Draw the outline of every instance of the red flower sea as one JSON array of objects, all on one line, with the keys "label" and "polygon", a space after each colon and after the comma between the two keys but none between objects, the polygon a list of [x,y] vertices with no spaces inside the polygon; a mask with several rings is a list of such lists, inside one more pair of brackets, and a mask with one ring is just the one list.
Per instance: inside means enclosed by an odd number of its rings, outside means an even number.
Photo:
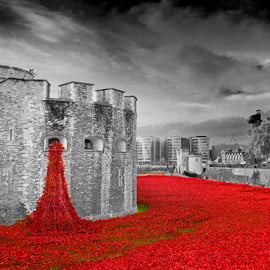
[{"label": "red flower sea", "polygon": [[[70,202],[61,168],[49,170],[49,166],[43,194],[38,203],[37,209],[24,220],[10,226],[0,226],[0,268],[5,269],[184,269],[270,269],[270,190],[266,188],[207,180],[191,178],[158,175],[138,176],[137,181],[138,203],[149,206],[146,211],[123,217],[94,221],[84,221],[79,218]],[[59,154],[55,151],[54,158]]]}]

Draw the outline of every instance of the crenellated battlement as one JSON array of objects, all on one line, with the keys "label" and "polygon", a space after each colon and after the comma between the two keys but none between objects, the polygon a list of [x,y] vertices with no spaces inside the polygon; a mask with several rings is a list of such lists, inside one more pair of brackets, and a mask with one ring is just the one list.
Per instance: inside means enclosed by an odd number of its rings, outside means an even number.
[{"label": "crenellated battlement", "polygon": [[[43,99],[46,99],[50,97],[50,84],[47,80],[43,80],[39,79],[40,80],[32,79],[8,78],[7,78],[1,81],[0,82],[0,92],[4,92],[9,93],[13,96],[18,96],[19,98],[22,94],[23,97],[31,95],[37,97],[39,97]],[[18,94],[17,91],[21,91]]]},{"label": "crenellated battlement", "polygon": [[59,98],[64,98],[71,99],[75,101],[80,102],[93,103],[94,101],[94,92],[93,88],[94,84],[78,82],[71,81],[73,82],[70,82],[59,85],[60,90],[60,94]]},{"label": "crenellated battlement", "polygon": [[106,102],[113,106],[114,107],[123,110],[124,106],[124,95],[125,91],[113,88],[107,88],[105,89],[100,89],[96,90],[96,98],[97,102]]},{"label": "crenellated battlement", "polygon": [[133,111],[135,114],[137,111],[137,98],[134,96],[124,96],[124,105],[125,109],[127,109]]}]

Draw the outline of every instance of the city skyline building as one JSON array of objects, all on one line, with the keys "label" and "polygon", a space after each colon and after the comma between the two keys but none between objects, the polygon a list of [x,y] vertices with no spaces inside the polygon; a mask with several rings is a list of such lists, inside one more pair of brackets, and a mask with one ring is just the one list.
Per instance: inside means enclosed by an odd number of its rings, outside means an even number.
[{"label": "city skyline building", "polygon": [[137,138],[137,164],[140,165],[160,165],[165,162],[164,161],[164,144],[163,140],[159,137],[149,136],[142,136]]},{"label": "city skyline building", "polygon": [[167,165],[177,165],[177,150],[182,149],[188,150],[190,153],[190,140],[187,138],[186,138],[179,136],[169,136],[171,137],[166,137],[164,141],[164,154],[165,160],[167,163]]},{"label": "city skyline building", "polygon": [[244,155],[247,153],[243,152],[240,148],[238,149],[233,149],[225,150],[221,151],[221,156],[223,165],[224,164],[245,164]]},{"label": "city skyline building", "polygon": [[195,137],[190,137],[191,154],[197,155],[201,155],[202,157],[202,162],[204,163],[208,163],[210,156],[209,145],[210,141],[208,136],[193,136]]},{"label": "city skyline building", "polygon": [[161,139],[163,138],[157,137],[153,137],[152,144],[152,164],[155,165],[162,165],[160,164],[164,163],[164,140]]},{"label": "city skyline building", "polygon": [[151,165],[151,159],[152,155],[151,151],[152,147],[152,141],[153,137],[151,136],[146,136],[142,137],[137,137],[137,164],[140,165]]},{"label": "city skyline building", "polygon": [[181,174],[181,175],[185,174],[185,172],[200,174],[201,174],[203,169],[202,164],[202,156],[200,155],[189,154],[189,150],[185,149],[177,149],[176,154],[177,152],[177,172]]},{"label": "city skyline building", "polygon": [[[137,165],[159,165],[166,164],[169,166],[177,166],[177,150],[181,149],[188,152],[189,154],[198,155],[202,156],[202,162],[205,163],[209,162],[210,156],[209,143],[210,141],[208,136],[195,136],[188,138],[183,137],[179,136],[169,136],[164,139],[160,137],[150,136],[141,136],[137,138]],[[220,151],[224,149],[220,149]]]},{"label": "city skyline building", "polygon": [[214,161],[218,159],[221,160],[221,153],[223,150],[234,149],[243,148],[241,147],[244,147],[237,143],[233,144],[227,144],[223,143],[223,144],[212,145],[211,150],[211,154],[210,158],[213,162]]}]

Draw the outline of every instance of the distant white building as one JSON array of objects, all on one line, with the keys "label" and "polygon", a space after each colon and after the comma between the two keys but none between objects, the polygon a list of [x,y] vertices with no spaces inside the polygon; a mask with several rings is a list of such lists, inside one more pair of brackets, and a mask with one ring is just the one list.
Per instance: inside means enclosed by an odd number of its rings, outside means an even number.
[{"label": "distant white building", "polygon": [[240,149],[235,150],[231,149],[228,149],[230,150],[225,150],[221,151],[221,153],[222,163],[227,164],[245,164],[244,158],[244,154],[246,154]]},{"label": "distant white building", "polygon": [[185,173],[183,172],[188,170],[188,162],[189,150],[182,149],[178,149],[176,150],[177,160],[177,170],[180,174],[184,174],[182,173]]},{"label": "distant white building", "polygon": [[189,155],[188,160],[188,171],[193,172],[197,174],[201,174],[203,170],[202,165],[202,156],[198,155]]},{"label": "distant white building", "polygon": [[202,156],[200,155],[189,154],[189,151],[184,149],[178,149],[177,152],[177,171],[181,174],[183,174],[185,170],[187,172],[192,172],[197,174],[201,174],[203,170],[202,165]]},{"label": "distant white building", "polygon": [[150,165],[152,161],[152,145],[153,137],[151,136],[146,137],[146,136],[144,137],[137,137],[137,164],[140,165]]}]

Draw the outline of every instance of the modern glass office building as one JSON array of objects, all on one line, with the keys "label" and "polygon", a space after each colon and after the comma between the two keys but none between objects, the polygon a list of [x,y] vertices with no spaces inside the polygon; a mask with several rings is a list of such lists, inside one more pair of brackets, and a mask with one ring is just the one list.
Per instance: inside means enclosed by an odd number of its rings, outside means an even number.
[{"label": "modern glass office building", "polygon": [[168,165],[176,165],[177,163],[177,150],[179,149],[190,150],[190,140],[187,138],[182,137],[178,136],[171,136],[166,138],[165,137],[164,146],[164,151],[165,159]]},{"label": "modern glass office building", "polygon": [[151,151],[152,153],[151,147],[152,149],[152,143],[153,137],[149,136],[150,137],[137,137],[137,165],[149,165],[152,163],[151,159],[152,155]]},{"label": "modern glass office building", "polygon": [[159,137],[147,136],[143,136],[145,137],[137,137],[137,164],[140,165],[161,165],[164,160],[164,145],[162,139]]},{"label": "modern glass office building", "polygon": [[201,155],[202,157],[202,162],[204,163],[208,163],[210,157],[209,146],[209,137],[207,136],[195,136],[190,138],[191,148],[191,153],[195,155]]}]

